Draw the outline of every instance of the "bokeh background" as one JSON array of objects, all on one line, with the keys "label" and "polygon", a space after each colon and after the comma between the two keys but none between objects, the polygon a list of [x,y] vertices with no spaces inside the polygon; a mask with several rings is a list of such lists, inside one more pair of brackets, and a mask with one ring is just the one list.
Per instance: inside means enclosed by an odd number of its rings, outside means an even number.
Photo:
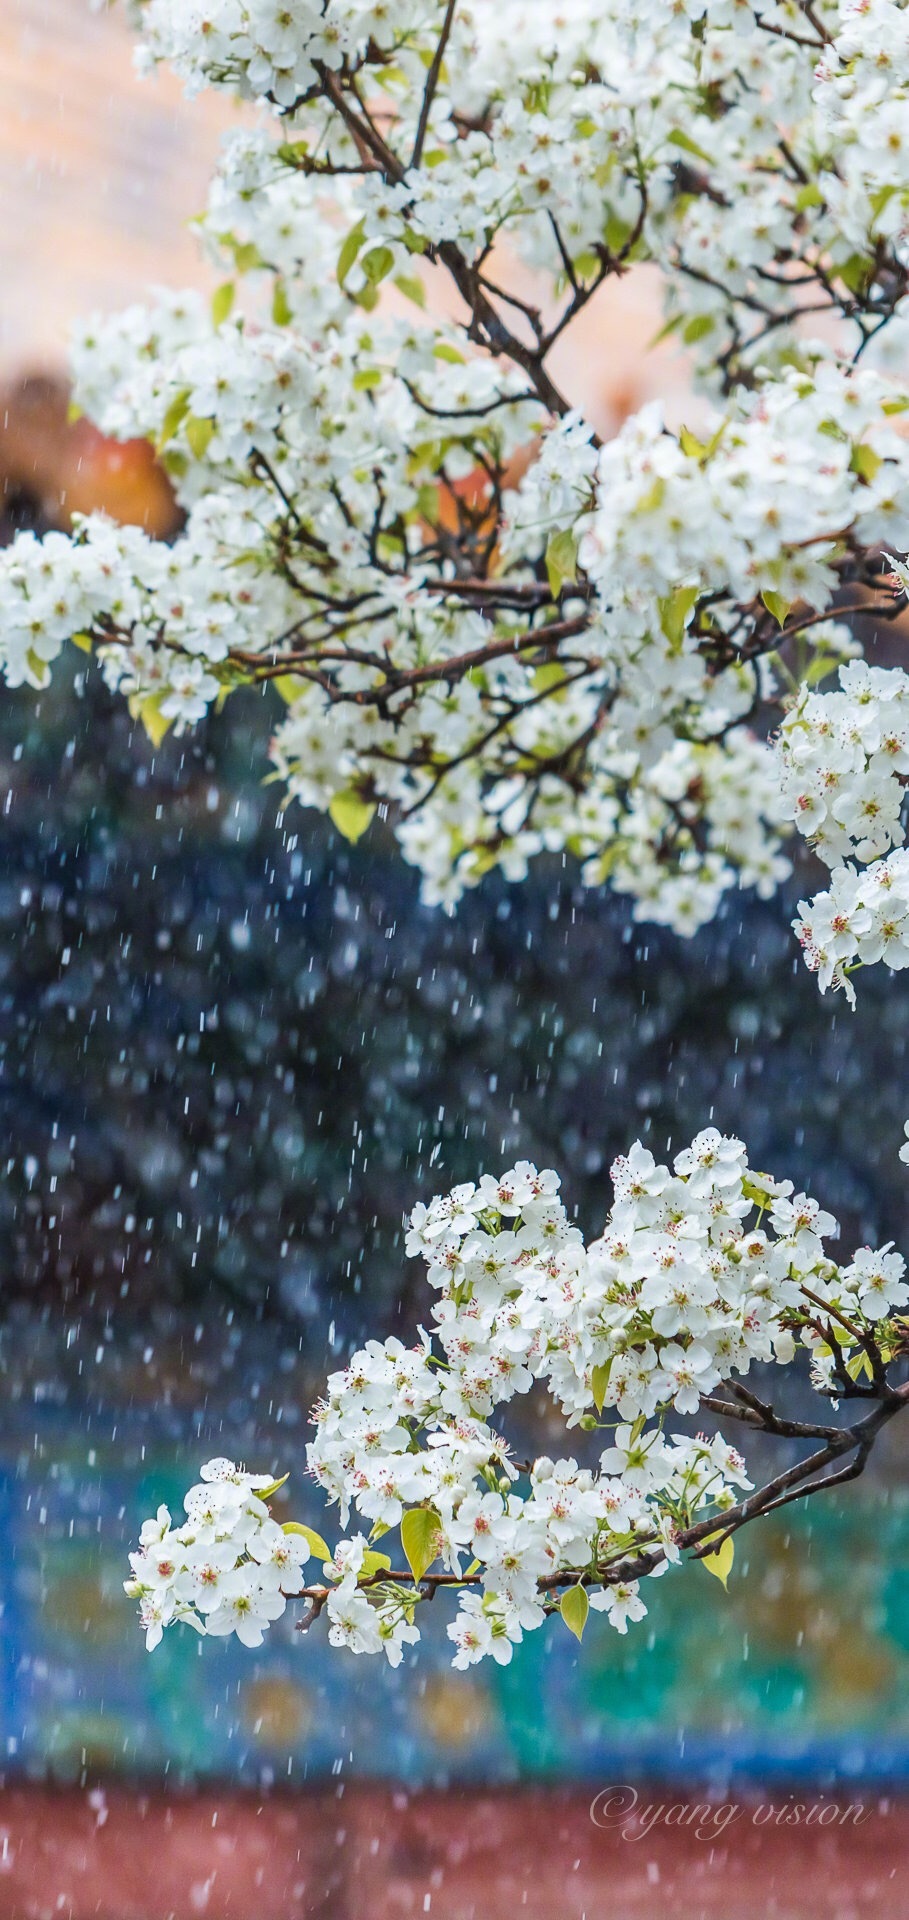
[{"label": "bokeh background", "polygon": [[[354,852],[311,814],[276,815],[275,788],[263,787],[272,696],[240,695],[193,737],[153,750],[78,653],[43,695],[7,693],[0,702],[0,1406],[0,1920],[188,1918],[442,1914],[447,1920],[653,1914],[777,1920],[903,1914],[909,1768],[909,1531],[904,1442],[897,1429],[860,1486],[743,1537],[729,1594],[696,1570],[653,1587],[648,1621],[626,1638],[591,1631],[580,1651],[562,1630],[532,1635],[507,1669],[453,1676],[442,1626],[398,1675],[336,1654],[282,1622],[257,1656],[174,1632],[150,1660],[122,1592],[125,1556],[143,1515],[180,1492],[211,1451],[291,1474],[285,1512],[322,1523],[303,1471],[307,1413],[325,1370],[370,1332],[406,1332],[421,1311],[419,1264],[403,1260],[401,1216],[424,1193],[525,1155],[562,1170],[568,1200],[589,1232],[606,1213],[609,1161],[637,1135],[668,1152],[709,1121],[747,1137],[754,1162],[809,1186],[842,1220],[844,1241],[909,1241],[909,1180],[896,1155],[908,1111],[909,991],[875,969],[854,1013],[818,991],[797,957],[788,923],[809,867],[770,905],[727,899],[719,925],[691,943],[630,923],[624,903],[584,892],[560,860],[517,889],[491,879],[451,919],[419,906],[415,881],[377,826]],[[75,0],[0,0],[0,477],[3,538],[95,504],[168,533],[174,508],[145,448],[115,449],[66,417],[65,334],[75,315],[139,299],[150,282],[205,280],[187,229],[233,108],[218,100],[184,103],[174,82],[137,83],[120,16]],[[643,273],[595,305],[572,352],[573,389],[607,428],[656,390],[685,407],[685,365],[640,349],[659,322],[657,290]],[[863,1802],[861,1828],[735,1827],[713,1847],[671,1822],[628,1841],[592,1826],[590,1800],[613,1781],[667,1804],[722,1794],[742,1805]],[[530,1445],[559,1445],[542,1407],[523,1416]]]}]

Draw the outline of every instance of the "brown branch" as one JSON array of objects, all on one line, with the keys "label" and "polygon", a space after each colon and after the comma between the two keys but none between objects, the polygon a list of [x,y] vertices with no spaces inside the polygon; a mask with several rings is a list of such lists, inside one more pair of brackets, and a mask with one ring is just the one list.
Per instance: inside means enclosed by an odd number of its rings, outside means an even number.
[{"label": "brown branch", "polygon": [[[448,241],[427,247],[427,259],[438,260],[446,267],[472,316],[467,336],[485,346],[493,357],[508,357],[526,373],[538,397],[551,414],[560,418],[570,411],[570,405],[549,376],[543,364],[545,354],[541,346],[531,348],[517,338],[502,319],[482,285],[480,265],[469,263],[456,243]],[[324,92],[340,116],[361,153],[368,153],[388,182],[407,185],[407,169],[380,134],[350,80],[349,85],[358,104],[355,109],[338,76],[316,60],[314,65]]]},{"label": "brown branch", "polygon": [[427,76],[410,165],[413,169],[420,166],[431,109],[437,88],[446,49],[452,28],[457,0],[449,0],[440,35]]},{"label": "brown branch", "polygon": [[[798,1499],[807,1498],[860,1477],[882,1426],[909,1403],[909,1382],[897,1389],[887,1383],[886,1398],[858,1424],[840,1429],[786,1421],[736,1383],[723,1382],[756,1403],[746,1411],[771,1431],[796,1437],[825,1435],[827,1444],[787,1468],[727,1511],[713,1514],[676,1532],[676,1545],[696,1559],[704,1558],[741,1528]],[[540,1595],[554,1597],[560,1588],[576,1585],[602,1588],[646,1576],[666,1559],[666,1547],[654,1533],[626,1551],[611,1565],[561,1570],[541,1577],[536,1584]],[[478,1587],[483,1573],[425,1573],[418,1579],[409,1568],[380,1570],[357,1583],[362,1590],[390,1585],[418,1590],[422,1598],[431,1598],[441,1588]],[[317,1584],[287,1598],[305,1598],[310,1604],[297,1629],[306,1630],[323,1610],[333,1589]],[[745,1413],[706,1395],[701,1403],[741,1418]],[[829,1474],[825,1470],[851,1451],[855,1457]]]}]

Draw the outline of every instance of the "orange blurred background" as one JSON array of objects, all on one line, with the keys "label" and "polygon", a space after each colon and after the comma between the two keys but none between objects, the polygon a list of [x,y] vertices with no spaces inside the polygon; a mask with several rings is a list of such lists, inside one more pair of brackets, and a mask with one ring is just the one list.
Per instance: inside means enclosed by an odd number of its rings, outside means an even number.
[{"label": "orange blurred background", "polygon": [[[0,287],[0,482],[6,507],[5,538],[23,524],[66,526],[70,513],[98,507],[165,537],[176,523],[168,490],[143,447],[111,448],[84,422],[69,426],[64,382],[68,333],[75,320],[98,309],[110,311],[141,298],[155,284],[214,286],[214,275],[201,258],[188,224],[202,208],[222,135],[245,110],[213,92],[189,103],[170,73],[139,81],[132,64],[133,42],[118,5],[91,9],[89,0],[0,0]],[[659,295],[653,276],[639,271],[607,287],[552,356],[555,376],[607,432],[652,393],[684,390],[684,366],[671,343],[649,356],[642,350],[660,326]]]}]

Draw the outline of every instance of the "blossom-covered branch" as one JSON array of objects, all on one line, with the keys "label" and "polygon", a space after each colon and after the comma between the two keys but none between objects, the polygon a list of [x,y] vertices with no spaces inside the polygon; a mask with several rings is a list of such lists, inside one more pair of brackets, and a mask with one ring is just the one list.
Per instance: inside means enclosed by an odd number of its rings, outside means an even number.
[{"label": "blossom-covered branch", "polygon": [[[415,1344],[372,1340],[329,1380],[307,1451],[310,1473],[339,1513],[344,1536],[334,1548],[302,1520],[276,1524],[267,1503],[280,1486],[221,1462],[208,1463],[176,1528],[166,1508],[144,1525],[127,1592],[137,1597],[150,1648],[174,1621],[255,1644],[291,1598],[305,1602],[303,1628],[326,1614],[331,1644],[400,1661],[406,1645],[419,1639],[418,1609],[449,1590],[459,1602],[449,1629],[458,1668],[489,1655],[504,1664],[522,1637],[556,1612],[580,1639],[591,1608],[622,1632],[647,1612],[641,1583],[692,1557],[726,1580],[738,1529],[792,1501],[842,1484],[860,1473],[880,1432],[909,1402],[906,1262],[890,1248],[862,1248],[843,1266],[823,1246],[838,1227],[813,1199],[748,1166],[744,1145],[710,1128],[665,1166],[638,1143],[613,1168],[615,1198],[602,1235],[587,1245],[558,1198],[559,1178],[525,1163],[417,1206],[411,1218],[406,1251],[424,1258],[436,1300]],[[494,1421],[497,1410],[539,1382],[571,1428],[607,1441],[587,1466],[571,1456],[520,1461]],[[812,1387],[827,1405],[816,1420],[785,1416],[743,1383],[755,1365],[792,1366],[807,1357]],[[741,1453],[719,1433],[673,1431],[674,1419],[706,1412],[786,1446],[779,1470],[754,1488]],[[303,1574],[311,1559],[322,1563],[318,1580]],[[832,1419],[845,1401],[854,1417]],[[348,1534],[352,1509],[363,1524]]]},{"label": "blossom-covered branch", "polygon": [[[909,547],[908,383],[897,370],[905,341],[909,13],[899,0],[818,0],[815,6],[698,0],[676,8],[576,0],[556,12],[542,0],[295,0],[214,0],[203,12],[181,0],[127,0],[145,67],[171,62],[191,92],[215,85],[263,105],[265,124],[230,136],[198,232],[224,276],[212,303],[173,294],[82,331],[74,356],[79,401],[109,434],[152,437],[187,516],[173,547],[92,517],[69,540],[20,538],[0,563],[0,646],[8,684],[41,686],[67,638],[91,649],[153,737],[194,726],[240,686],[273,681],[287,704],[272,750],[288,799],[327,811],[349,839],[387,817],[429,900],[450,905],[493,866],[517,880],[545,849],[577,857],[585,880],[630,894],[636,915],[693,932],[735,883],[770,895],[788,871],[783,839],[802,823],[771,736],[789,702],[857,651],[841,610],[899,611],[881,551]],[[689,351],[711,412],[697,431],[672,432],[649,405],[604,446],[550,371],[551,350],[596,292],[645,259],[662,272],[668,326]],[[538,297],[512,271],[516,258],[537,277]]]}]

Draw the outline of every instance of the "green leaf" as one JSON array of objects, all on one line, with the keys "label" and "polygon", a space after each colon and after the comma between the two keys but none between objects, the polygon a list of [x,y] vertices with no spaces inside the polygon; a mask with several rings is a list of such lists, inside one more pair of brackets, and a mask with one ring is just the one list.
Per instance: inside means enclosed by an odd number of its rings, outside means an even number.
[{"label": "green leaf", "polygon": [[687,618],[698,598],[700,589],[697,585],[677,587],[670,596],[658,598],[661,627],[673,650],[677,651],[681,648],[686,627]]},{"label": "green leaf", "polygon": [[257,246],[252,242],[234,244],[234,257],[237,270],[240,274],[245,274],[264,265]]},{"label": "green leaf", "polygon": [[143,699],[130,700],[129,705],[132,716],[140,721],[153,746],[158,748],[172,724],[172,720],[161,713],[161,705],[167,694],[163,691]]},{"label": "green leaf", "polygon": [[781,628],[783,628],[793,603],[781,594],[773,590],[763,590],[761,596],[762,602]]},{"label": "green leaf", "polygon": [[684,151],[690,153],[707,164],[712,165],[711,157],[689,136],[679,129],[674,129],[668,136],[668,144],[672,144]]},{"label": "green leaf", "polygon": [[284,282],[280,277],[275,281],[272,304],[272,319],[275,326],[284,327],[290,323],[293,317]]},{"label": "green leaf", "polygon": [[685,344],[695,344],[711,332],[714,327],[714,316],[707,314],[700,314],[692,317],[683,327],[681,336]]},{"label": "green leaf", "polygon": [[394,254],[391,248],[381,245],[373,248],[362,257],[361,265],[368,283],[375,288],[390,273],[394,265]]},{"label": "green leaf", "polygon": [[276,151],[276,156],[282,165],[295,168],[308,157],[310,149],[309,141],[303,139],[293,142],[286,142],[279,145]]},{"label": "green leaf", "polygon": [[366,831],[376,811],[375,804],[364,800],[352,789],[334,795],[329,805],[328,812],[335,826],[345,839],[355,844]]},{"label": "green leaf", "polygon": [[877,220],[895,193],[899,191],[897,183],[889,183],[876,190],[871,196],[870,203],[873,217],[872,224]]},{"label": "green leaf", "polygon": [[323,1562],[331,1560],[332,1556],[331,1550],[320,1534],[303,1524],[293,1521],[283,1522],[283,1529],[285,1533],[298,1535],[304,1538],[309,1546],[312,1554],[318,1559]]},{"label": "green leaf", "polygon": [[797,212],[801,212],[813,207],[823,205],[823,195],[818,184],[812,180],[800,187],[795,197],[794,205]]},{"label": "green leaf", "polygon": [[586,1589],[579,1584],[566,1590],[559,1603],[559,1610],[563,1621],[579,1642],[581,1642],[589,1611],[589,1603]]},{"label": "green leaf", "polygon": [[391,1566],[391,1561],[389,1556],[368,1549],[364,1554],[360,1570],[361,1577],[368,1578],[380,1572],[390,1570]]},{"label": "green leaf", "polygon": [[40,657],[34,649],[28,648],[26,656],[26,661],[34,682],[42,689],[49,684],[51,676],[48,662]]},{"label": "green leaf", "polygon": [[218,329],[229,316],[233,308],[235,297],[235,284],[231,281],[227,281],[218,287],[213,294],[211,302],[211,315],[214,326]]},{"label": "green leaf", "polygon": [[556,660],[551,660],[543,664],[534,670],[532,677],[533,692],[541,694],[564,688],[566,681],[566,675],[564,667]]},{"label": "green leaf", "polygon": [[646,350],[650,351],[680,328],[682,316],[677,314],[669,317],[646,343]]},{"label": "green leaf", "polygon": [[592,250],[581,250],[574,258],[573,262],[576,276],[580,281],[588,281],[594,278],[600,270],[602,262],[600,256]]},{"label": "green leaf", "polygon": [[682,450],[687,457],[701,460],[707,451],[707,443],[700,441],[687,427],[681,426],[679,434],[679,442]]},{"label": "green leaf", "polygon": [[93,649],[93,642],[90,634],[83,631],[75,633],[70,636],[72,644],[84,652],[91,653]]},{"label": "green leaf", "polygon": [[304,684],[296,676],[288,674],[275,677],[271,682],[271,684],[285,703],[291,705],[300,698],[304,689]]},{"label": "green leaf", "polygon": [[270,1500],[287,1482],[290,1476],[288,1473],[278,1480],[270,1484],[263,1489],[258,1490],[256,1497],[264,1501]]},{"label": "green leaf", "polygon": [[850,470],[856,473],[863,481],[870,483],[875,478],[883,463],[882,457],[868,443],[857,443],[853,445],[850,463]]},{"label": "green leaf", "polygon": [[554,598],[558,598],[564,584],[575,582],[577,577],[578,542],[572,530],[564,529],[550,535],[546,550],[546,566],[549,585]]},{"label": "green leaf", "polygon": [[852,254],[836,271],[839,278],[853,294],[859,296],[863,294],[874,271],[874,262],[864,255]]},{"label": "green leaf", "polygon": [[403,1549],[415,1581],[419,1581],[437,1556],[439,1531],[441,1524],[439,1516],[432,1508],[423,1507],[408,1509],[404,1514],[400,1527]]},{"label": "green leaf", "polygon": [[463,355],[450,343],[443,341],[438,341],[433,348],[433,357],[441,361],[459,365],[465,364]]},{"label": "green leaf", "polygon": [[606,247],[613,254],[619,254],[628,240],[632,231],[631,225],[612,212],[606,222],[603,235]]},{"label": "green leaf", "polygon": [[679,443],[686,456],[697,459],[701,465],[705,464],[717,448],[726,430],[728,422],[724,419],[707,442],[701,442],[690,429],[682,426],[679,433]]},{"label": "green leaf", "polygon": [[426,291],[422,281],[414,276],[400,274],[395,277],[393,284],[401,294],[422,309],[426,308]]},{"label": "green leaf", "polygon": [[612,1362],[611,1358],[593,1368],[591,1382],[591,1390],[594,1403],[598,1413],[602,1413]]},{"label": "green leaf", "polygon": [[657,476],[652,485],[641,497],[631,511],[636,515],[652,512],[657,510],[661,504],[665,495],[666,487],[665,479],[661,476]]},{"label": "green leaf", "polygon": [[215,423],[213,419],[191,416],[186,421],[186,438],[194,457],[199,461],[204,458],[215,432]]},{"label": "green leaf", "polygon": [[354,375],[352,384],[355,391],[360,391],[374,389],[380,386],[382,381],[381,371],[377,368],[365,368],[360,370]]},{"label": "green leaf", "polygon": [[362,219],[347,235],[340,249],[336,270],[338,283],[342,285],[356,260],[365,238],[364,225]]},{"label": "green leaf", "polygon": [[[702,1565],[712,1574],[720,1580],[726,1591],[728,1579],[734,1560],[734,1539],[729,1535],[714,1552],[702,1556]],[[707,1536],[708,1539],[718,1538],[719,1534]]]},{"label": "green leaf", "polygon": [[190,399],[190,390],[181,390],[172,400],[165,413],[156,443],[158,452],[164,448],[178,430],[189,411]]},{"label": "green leaf", "polygon": [[863,1350],[846,1362],[846,1371],[855,1382],[862,1374],[866,1374],[869,1379],[873,1379],[873,1372],[869,1355]]}]

